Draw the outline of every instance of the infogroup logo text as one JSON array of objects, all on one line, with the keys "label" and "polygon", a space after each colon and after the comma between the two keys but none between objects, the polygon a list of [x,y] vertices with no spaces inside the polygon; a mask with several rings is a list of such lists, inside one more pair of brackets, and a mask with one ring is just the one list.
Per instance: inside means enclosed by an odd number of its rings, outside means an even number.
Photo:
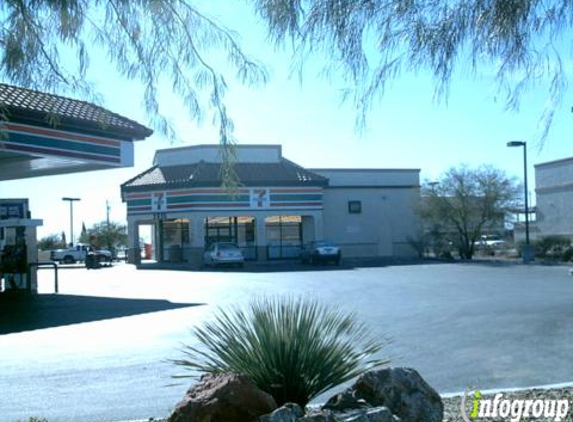
[{"label": "infogroup logo text", "polygon": [[[553,421],[558,422],[562,421],[567,416],[569,409],[569,399],[514,399],[504,398],[504,393],[498,393],[492,398],[483,398],[480,390],[475,390],[471,395],[471,390],[467,390],[461,400],[460,408],[462,417],[465,422],[474,422],[491,418],[507,418],[508,421],[517,422],[524,420],[542,417],[546,419],[553,418]],[[471,398],[471,409],[468,413],[466,405]]]}]

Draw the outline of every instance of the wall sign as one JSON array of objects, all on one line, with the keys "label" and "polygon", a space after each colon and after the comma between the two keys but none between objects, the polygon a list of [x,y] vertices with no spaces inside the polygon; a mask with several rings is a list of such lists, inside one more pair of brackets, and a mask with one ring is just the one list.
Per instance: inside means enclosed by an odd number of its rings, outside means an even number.
[{"label": "wall sign", "polygon": [[251,208],[268,208],[270,205],[270,196],[268,188],[256,188],[250,190],[250,204]]},{"label": "wall sign", "polygon": [[167,211],[167,206],[166,193],[164,192],[155,192],[152,194],[151,203],[151,211],[157,213],[163,213]]},{"label": "wall sign", "polygon": [[22,219],[27,218],[28,210],[28,199],[0,199],[0,220],[11,219]]}]

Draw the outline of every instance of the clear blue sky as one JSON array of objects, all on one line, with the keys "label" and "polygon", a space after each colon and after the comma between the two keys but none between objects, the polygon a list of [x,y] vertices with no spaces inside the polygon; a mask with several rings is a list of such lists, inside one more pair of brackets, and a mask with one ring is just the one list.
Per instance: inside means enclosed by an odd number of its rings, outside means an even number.
[{"label": "clear blue sky", "polygon": [[[336,76],[330,80],[319,77],[322,57],[315,57],[306,68],[302,84],[296,76],[290,76],[291,57],[288,52],[276,51],[266,39],[265,29],[242,2],[227,0],[210,3],[209,12],[230,28],[239,32],[244,50],[266,65],[270,75],[269,84],[252,89],[232,82],[227,97],[227,104],[236,127],[236,136],[240,143],[283,144],[283,155],[304,167],[383,168],[421,168],[423,179],[433,179],[449,168],[463,163],[473,166],[492,164],[521,179],[523,174],[521,150],[506,148],[508,140],[533,140],[537,133],[537,122],[547,98],[547,84],[526,94],[519,112],[505,112],[503,101],[495,101],[496,87],[487,68],[475,76],[455,75],[447,104],[433,102],[433,80],[426,74],[405,74],[388,89],[383,99],[374,106],[369,116],[367,130],[361,134],[356,133],[354,122],[356,115],[350,103],[341,105],[340,90],[346,86]],[[111,203],[111,220],[125,222],[126,210],[120,199],[120,184],[151,166],[155,149],[218,142],[217,129],[211,126],[209,118],[200,126],[188,120],[184,109],[167,89],[162,94],[164,111],[175,123],[182,143],[172,144],[157,134],[135,145],[135,168],[103,171],[16,181],[0,182],[0,197],[26,197],[30,199],[33,216],[45,220],[38,236],[69,231],[68,206],[60,200],[64,196],[81,197],[81,202],[75,204],[75,234],[79,233],[83,221],[88,226],[105,219],[106,199]],[[143,123],[147,123],[141,103],[142,88],[138,83],[126,81],[117,76],[113,65],[106,62],[105,57],[93,58],[89,78],[96,83],[104,98],[106,108]],[[571,102],[565,101],[557,111],[554,125],[546,144],[540,152],[532,141],[529,150],[530,191],[534,189],[533,164],[573,156],[570,141],[573,115],[570,111]]]}]

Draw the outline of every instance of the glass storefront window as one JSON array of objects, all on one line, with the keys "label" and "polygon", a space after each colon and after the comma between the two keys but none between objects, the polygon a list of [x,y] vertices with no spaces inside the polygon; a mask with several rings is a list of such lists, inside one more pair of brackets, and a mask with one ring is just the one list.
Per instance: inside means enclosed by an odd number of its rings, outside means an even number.
[{"label": "glass storefront window", "polygon": [[302,216],[273,216],[266,218],[265,222],[266,226],[266,230],[268,254],[269,259],[293,259],[299,257],[302,244]]},{"label": "glass storefront window", "polygon": [[170,220],[166,220],[162,222],[163,230],[163,241],[167,244],[176,244],[181,245],[188,244],[190,240],[189,223],[189,219],[174,219]]}]

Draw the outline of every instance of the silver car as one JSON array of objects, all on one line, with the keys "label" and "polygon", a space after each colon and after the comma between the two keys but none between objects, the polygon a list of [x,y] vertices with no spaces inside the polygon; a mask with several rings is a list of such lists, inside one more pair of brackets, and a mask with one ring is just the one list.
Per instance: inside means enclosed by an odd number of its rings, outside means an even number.
[{"label": "silver car", "polygon": [[229,265],[237,265],[242,266],[244,263],[244,256],[239,248],[235,243],[227,242],[215,242],[208,247],[203,256],[203,261],[206,266]]}]

